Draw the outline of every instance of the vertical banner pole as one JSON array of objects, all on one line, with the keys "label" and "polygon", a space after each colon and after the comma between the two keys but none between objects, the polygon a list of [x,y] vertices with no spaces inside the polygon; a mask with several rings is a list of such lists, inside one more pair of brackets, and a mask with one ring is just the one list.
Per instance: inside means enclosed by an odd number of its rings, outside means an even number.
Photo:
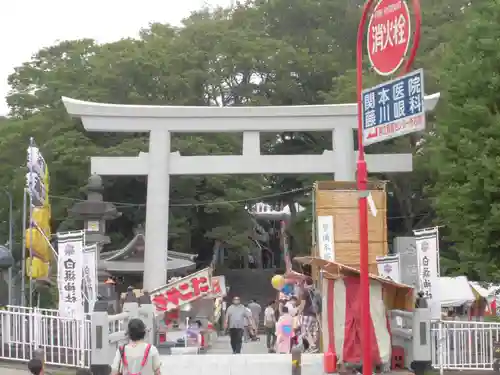
[{"label": "vertical banner pole", "polygon": [[[80,338],[79,342],[80,346],[80,352],[81,356],[80,361],[80,367],[84,367],[85,361],[85,323],[87,314],[85,314],[85,310],[82,310],[83,312],[81,319],[78,319],[80,326]],[[80,259],[83,260],[84,255],[83,253],[85,249],[86,243],[86,233],[87,232],[83,231],[83,245],[81,250],[82,252]],[[90,308],[90,297],[87,293],[87,303]],[[83,281],[81,286],[83,289],[85,284]],[[81,264],[80,267],[83,272],[83,264]],[[89,315],[93,312],[89,310]],[[82,297],[84,297],[83,294],[84,294],[82,289]],[[82,275],[82,279],[86,276]],[[82,302],[83,304],[83,299]]]},{"label": "vertical banner pole", "polygon": [[31,239],[29,249],[30,264],[29,283],[29,306],[33,308],[33,279],[32,274],[33,268],[32,264],[33,260],[33,248],[32,250],[33,242],[32,224],[33,206],[33,200],[31,194],[29,196],[29,217],[28,228],[30,228],[30,237]]},{"label": "vertical banner pole", "polygon": [[[33,308],[33,275],[32,277],[33,271],[33,264],[32,266],[33,260],[33,239],[34,237],[32,231],[32,227],[33,205],[33,199],[32,194],[29,194],[29,218],[28,227],[30,230],[30,240],[29,253],[30,261],[29,284],[29,306]],[[32,148],[34,145],[34,140],[31,136],[29,146],[31,156]]]},{"label": "vertical banner pole", "polygon": [[440,243],[439,238],[440,240],[439,231],[439,227],[436,227],[436,242],[437,262],[437,277],[440,278]]},{"label": "vertical banner pole", "polygon": [[371,375],[373,370],[372,365],[372,354],[370,318],[370,286],[368,266],[368,229],[367,180],[368,174],[363,141],[363,117],[362,104],[363,76],[363,42],[368,15],[371,9],[374,0],[367,0],[364,5],[362,14],[357,33],[356,58],[357,103],[358,125],[358,145],[357,176],[357,187],[359,195],[358,205],[359,211],[359,237],[360,252],[359,256],[360,270],[360,277],[359,300],[361,324],[361,346],[363,375]]},{"label": "vertical banner pole", "polygon": [[27,211],[27,189],[23,189],[23,199],[22,222],[22,247],[21,251],[22,253],[21,276],[21,306],[26,306],[26,247],[26,233]]},{"label": "vertical banner pole", "polygon": [[[9,250],[11,257],[13,254],[13,227],[14,223],[13,218],[13,198],[11,192],[5,189],[5,191],[9,199],[9,232],[8,236],[9,246]],[[8,305],[13,305],[13,300],[12,296],[13,294],[13,271],[11,266],[8,270]]]}]

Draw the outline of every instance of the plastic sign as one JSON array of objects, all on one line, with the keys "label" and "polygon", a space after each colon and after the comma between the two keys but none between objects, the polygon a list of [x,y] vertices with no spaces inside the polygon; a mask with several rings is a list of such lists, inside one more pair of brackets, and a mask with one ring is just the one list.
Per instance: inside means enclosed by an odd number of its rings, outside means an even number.
[{"label": "plastic sign", "polygon": [[212,276],[211,278],[211,282],[212,288],[211,293],[206,296],[205,298],[219,298],[224,297],[227,295],[227,291],[225,283],[225,277],[223,276]]},{"label": "plastic sign", "polygon": [[425,129],[424,86],[424,82],[423,71],[420,69],[394,80],[379,85],[363,91],[361,97],[362,102],[363,130],[363,143],[365,146],[383,141]]},{"label": "plastic sign", "polygon": [[155,306],[157,312],[163,312],[177,309],[198,299],[210,293],[212,289],[211,278],[211,272],[210,268],[206,268],[188,276],[171,282],[163,287],[151,292],[151,296],[152,302]]},{"label": "plastic sign", "polygon": [[396,72],[403,62],[410,44],[411,20],[408,6],[404,0],[380,0],[375,7],[373,11],[369,22],[367,40],[368,55],[372,66],[377,73],[384,76],[390,75]]}]

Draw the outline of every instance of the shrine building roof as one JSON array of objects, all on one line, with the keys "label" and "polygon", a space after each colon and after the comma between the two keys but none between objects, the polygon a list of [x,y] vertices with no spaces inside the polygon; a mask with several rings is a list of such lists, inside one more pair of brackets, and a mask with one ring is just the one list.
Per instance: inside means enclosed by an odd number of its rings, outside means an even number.
[{"label": "shrine building roof", "polygon": [[[144,267],[145,237],[143,233],[136,233],[133,239],[123,248],[106,252],[100,253],[100,266],[109,272],[128,273],[144,273]],[[181,274],[194,271],[196,267],[195,259],[198,255],[179,252],[168,250],[167,271],[170,275]]]}]

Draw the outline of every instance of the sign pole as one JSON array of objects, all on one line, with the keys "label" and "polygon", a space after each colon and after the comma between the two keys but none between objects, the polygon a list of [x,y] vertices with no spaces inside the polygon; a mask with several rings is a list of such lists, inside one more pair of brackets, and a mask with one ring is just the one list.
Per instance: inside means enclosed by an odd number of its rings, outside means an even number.
[{"label": "sign pole", "polygon": [[367,167],[365,156],[363,141],[363,126],[362,103],[363,77],[363,44],[365,29],[367,18],[374,0],[366,0],[360,22],[358,27],[356,56],[357,78],[357,101],[358,123],[358,149],[357,172],[357,187],[359,195],[359,224],[360,246],[360,296],[361,318],[361,330],[363,375],[372,375],[372,348],[371,341],[369,284],[368,265],[368,218],[367,195]]},{"label": "sign pole", "polygon": [[[356,52],[357,88],[358,136],[357,185],[359,196],[360,274],[360,299],[361,330],[363,375],[372,375],[372,355],[370,307],[370,292],[368,254],[368,206],[367,201],[368,195],[367,186],[368,174],[364,148],[364,127],[362,94],[363,90],[363,43],[367,20],[375,0],[367,0],[364,5],[363,11],[358,28]],[[377,18],[382,18],[373,33],[368,35],[368,42],[370,62],[375,71],[381,75],[389,75],[394,73],[403,62],[409,43],[410,35],[410,17],[408,9],[404,0],[397,4],[398,0],[393,1],[379,0],[375,8]],[[414,41],[409,57],[404,66],[404,71],[407,72],[413,63],[419,45],[421,17],[419,0],[412,0],[415,15],[416,25],[414,36]],[[399,10],[404,13],[405,19],[401,19],[400,13],[393,18],[393,10]],[[390,26],[399,31],[393,35],[386,29]],[[388,4],[392,6],[387,11],[383,8]],[[379,52],[379,59],[373,52]],[[369,22],[372,27],[373,15]],[[370,51],[370,42],[374,48]],[[386,25],[380,24],[382,20]]]}]

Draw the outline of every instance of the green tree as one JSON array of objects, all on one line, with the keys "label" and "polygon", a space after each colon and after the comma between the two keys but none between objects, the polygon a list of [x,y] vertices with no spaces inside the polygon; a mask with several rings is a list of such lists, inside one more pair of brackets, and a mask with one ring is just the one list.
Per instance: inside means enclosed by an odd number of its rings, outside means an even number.
[{"label": "green tree", "polygon": [[449,250],[443,253],[447,270],[457,274],[465,274],[477,280],[499,276],[500,248],[500,174],[498,170],[498,156],[500,152],[500,116],[498,110],[500,99],[500,70],[497,62],[500,57],[500,30],[497,26],[500,15],[500,1],[475,1],[465,12],[465,21],[460,28],[455,29],[452,37],[443,54],[444,58],[438,72],[440,85],[445,88],[434,131],[428,136],[424,151],[433,173],[429,186],[440,223],[446,225],[443,230],[450,245]]},{"label": "green tree", "polygon": [[[16,214],[19,221],[24,179],[25,150],[30,136],[34,137],[46,157],[52,177],[53,227],[69,229],[78,224],[67,219],[67,209],[74,203],[66,197],[83,198],[81,189],[89,175],[89,155],[134,155],[147,150],[147,134],[87,133],[79,122],[68,117],[60,100],[61,96],[108,103],[236,106],[241,105],[287,105],[341,103],[355,101],[355,51],[357,27],[363,1],[272,0],[255,0],[231,9],[199,10],[186,19],[180,28],[159,24],[141,30],[139,37],[101,45],[90,39],[66,41],[39,51],[32,60],[21,65],[9,79],[12,91],[8,98],[12,118],[0,122],[0,183],[16,193]],[[185,176],[172,179],[170,234],[173,249],[184,251],[206,250],[205,257],[209,259],[212,240],[224,241],[229,248],[242,250],[251,246],[248,236],[252,221],[244,208],[251,197],[309,187],[317,179],[332,176]],[[389,223],[394,234],[407,234],[416,226],[428,225],[435,215],[423,185],[434,179],[442,182],[442,175],[436,172],[433,139],[421,149],[421,134],[370,147],[369,152],[413,152],[416,174],[377,176],[389,180],[390,215],[398,218]],[[458,40],[465,36],[462,24],[469,22],[475,7],[489,2],[477,0],[472,7],[467,0],[441,0],[422,3],[423,31],[421,47],[415,67],[425,67],[427,92],[437,91],[446,86],[440,72],[442,59],[450,54],[446,46],[451,36]],[[144,221],[145,178],[106,178],[105,196],[107,200],[127,203],[119,206],[124,215],[109,226],[115,247],[130,239],[133,228]],[[262,134],[262,151],[269,154],[318,153],[331,148],[331,133],[298,133]],[[241,152],[241,136],[233,134],[190,134],[174,136],[172,147],[184,155],[227,154]],[[310,197],[306,189],[267,200],[274,205],[301,203],[307,210],[302,214],[295,214],[291,228],[292,246],[307,253],[310,239]],[[380,82],[365,62],[365,87]],[[6,205],[0,205],[0,221],[7,217]],[[431,115],[429,122],[432,131],[435,121]]]}]

